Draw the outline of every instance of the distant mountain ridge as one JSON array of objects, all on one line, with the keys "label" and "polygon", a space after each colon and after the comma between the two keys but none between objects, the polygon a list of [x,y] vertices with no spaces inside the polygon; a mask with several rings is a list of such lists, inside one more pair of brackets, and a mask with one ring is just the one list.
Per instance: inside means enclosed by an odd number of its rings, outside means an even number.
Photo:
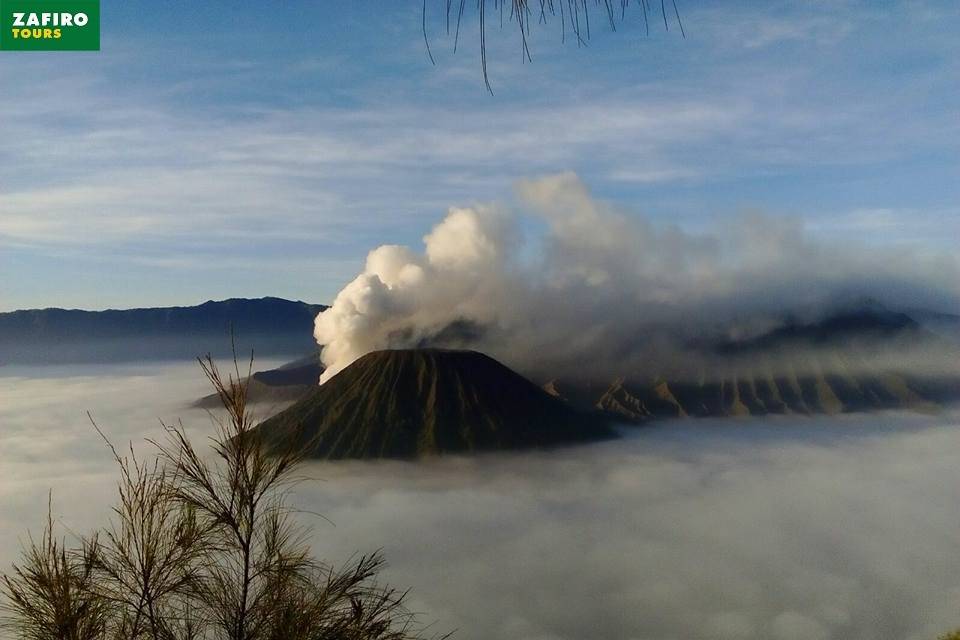
[{"label": "distant mountain ridge", "polygon": [[315,345],[312,337],[314,317],[326,306],[270,297],[256,299],[235,298],[192,306],[96,311],[71,310],[54,308],[0,313],[0,363],[110,362],[124,360],[192,357],[210,351],[220,355],[229,354],[229,335],[232,329],[244,351],[253,348],[261,355],[304,353]]},{"label": "distant mountain ridge", "polygon": [[[956,379],[931,380],[894,372],[875,374],[861,373],[820,372],[800,375],[794,373],[775,375],[763,371],[762,365],[752,372],[733,374],[703,382],[622,377],[616,379],[602,392],[591,397],[585,404],[627,421],[635,422],[658,418],[833,414],[892,409],[931,411],[945,403],[960,397],[960,385]],[[575,388],[568,393],[569,387],[558,381],[551,381],[548,389],[560,398],[569,399],[574,405],[583,404],[583,392]]]},{"label": "distant mountain ridge", "polygon": [[0,339],[58,339],[70,336],[89,338],[112,338],[169,333],[222,331],[231,323],[244,323],[237,328],[257,333],[299,331],[307,320],[312,324],[314,318],[326,306],[272,297],[264,297],[256,299],[232,298],[220,301],[211,300],[195,306],[183,306],[94,311],[54,308],[23,310],[0,313]]},{"label": "distant mountain ridge", "polygon": [[783,347],[800,341],[808,345],[830,345],[842,342],[897,338],[923,331],[921,324],[908,314],[887,309],[875,304],[862,308],[843,310],[812,322],[805,322],[789,317],[777,328],[748,340],[727,340],[713,346],[714,351],[723,354],[747,353]]},{"label": "distant mountain ridge", "polygon": [[[808,323],[790,319],[775,329],[749,339],[697,345],[706,356],[696,376],[676,377],[627,372],[614,378],[605,389],[594,384],[560,379],[547,383],[548,391],[576,405],[591,406],[630,421],[641,421],[653,418],[795,414],[810,415],[892,409],[927,411],[960,398],[960,345],[930,330],[906,313],[889,310],[874,302],[861,308],[846,309]],[[904,360],[920,348],[944,361],[952,357],[957,364],[952,376],[939,372],[921,375]]]}]

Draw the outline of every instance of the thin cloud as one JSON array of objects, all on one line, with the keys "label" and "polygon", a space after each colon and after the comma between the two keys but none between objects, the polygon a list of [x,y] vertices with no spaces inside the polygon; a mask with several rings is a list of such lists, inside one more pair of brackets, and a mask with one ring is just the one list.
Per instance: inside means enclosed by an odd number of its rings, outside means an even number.
[{"label": "thin cloud", "polygon": [[[422,227],[450,204],[504,198],[517,178],[571,169],[583,175],[600,193],[647,208],[656,215],[699,219],[760,201],[787,210],[810,206],[812,215],[839,208],[930,208],[931,186],[951,187],[923,170],[956,151],[960,127],[946,106],[957,44],[945,22],[921,20],[922,11],[887,16],[855,4],[783,12],[778,7],[725,7],[719,16],[689,8],[689,38],[658,37],[646,50],[622,49],[638,33],[607,34],[579,53],[544,32],[533,66],[504,61],[504,91],[494,99],[484,93],[469,55],[451,55],[436,69],[427,69],[414,15],[385,13],[352,43],[363,55],[324,44],[304,54],[294,49],[238,55],[220,40],[206,40],[187,56],[170,56],[170,41],[146,38],[136,46],[111,34],[110,46],[97,58],[39,57],[3,67],[5,99],[0,106],[0,136],[30,143],[5,146],[0,164],[0,249],[34,247],[40,254],[71,246],[120,255],[163,244],[167,253],[215,262],[234,252],[237,239],[312,238],[316,245],[297,257],[410,239],[410,229]],[[821,37],[818,19],[856,29],[825,54],[795,37]],[[892,196],[852,184],[861,174],[910,182]],[[771,42],[766,46],[732,51],[719,37],[748,32]],[[902,29],[913,58],[907,74],[889,38],[890,26]],[[251,246],[249,272],[278,259]],[[190,239],[212,228],[222,240],[198,250]],[[305,297],[333,295],[337,283],[332,283]],[[333,17],[349,20],[351,8],[343,5]],[[805,45],[801,50],[783,46],[784,39]],[[935,228],[922,239],[942,237]],[[339,55],[345,64],[325,64]]]}]

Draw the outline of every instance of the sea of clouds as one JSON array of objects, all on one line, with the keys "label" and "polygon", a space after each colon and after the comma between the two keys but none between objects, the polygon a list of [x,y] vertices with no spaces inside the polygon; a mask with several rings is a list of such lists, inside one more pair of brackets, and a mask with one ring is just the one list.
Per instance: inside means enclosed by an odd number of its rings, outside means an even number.
[{"label": "sea of clouds", "polygon": [[[931,416],[892,414],[805,419],[708,420],[660,423],[625,430],[622,439],[588,446],[522,454],[443,458],[422,463],[308,463],[294,497],[299,507],[322,514],[331,521],[307,515],[318,556],[340,563],[355,553],[383,548],[390,565],[383,577],[400,588],[412,588],[411,604],[438,631],[458,630],[455,637],[467,640],[627,639],[926,640],[960,623],[960,418],[954,413]],[[0,564],[9,566],[28,530],[40,530],[52,489],[54,515],[63,534],[88,532],[108,514],[115,475],[107,450],[86,421],[87,408],[117,443],[161,435],[158,420],[182,419],[198,438],[211,432],[208,416],[186,406],[206,389],[195,364],[0,370]]]}]

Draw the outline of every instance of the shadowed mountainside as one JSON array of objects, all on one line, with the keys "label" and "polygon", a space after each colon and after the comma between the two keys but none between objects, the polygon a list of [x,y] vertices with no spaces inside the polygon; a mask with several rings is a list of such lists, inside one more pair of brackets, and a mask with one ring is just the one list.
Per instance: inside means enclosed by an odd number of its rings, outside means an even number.
[{"label": "shadowed mountainside", "polygon": [[[277,368],[253,373],[247,381],[247,401],[253,403],[284,403],[296,401],[315,388],[324,369],[320,359],[319,350],[314,353]],[[210,409],[219,408],[222,404],[220,397],[214,393],[203,397],[196,401],[193,406]]]},{"label": "shadowed mountainside", "polygon": [[788,322],[772,331],[750,339],[697,345],[705,353],[704,364],[697,375],[682,379],[638,373],[619,376],[601,391],[593,384],[552,379],[544,388],[578,406],[590,406],[631,421],[668,417],[740,416],[778,414],[829,414],[890,409],[928,411],[960,397],[960,375],[920,375],[909,370],[900,359],[922,347],[941,356],[953,354],[960,368],[960,350],[954,342],[930,332],[909,316],[874,305],[833,315],[813,323]]},{"label": "shadowed mountainside", "polygon": [[598,415],[575,410],[488,356],[476,352],[425,349],[377,351],[362,357],[321,386],[315,388],[293,406],[260,424],[259,432],[276,444],[294,436],[313,458],[413,458],[435,454],[542,447],[602,438],[612,435]]},{"label": "shadowed mountainside", "polygon": [[880,346],[888,350],[895,347],[908,346],[920,340],[929,340],[935,338],[920,323],[908,314],[891,310],[874,301],[866,301],[857,307],[838,311],[818,320],[805,322],[790,316],[785,317],[780,326],[756,337],[738,340],[721,340],[697,345],[702,349],[726,356],[749,355],[759,353],[780,352],[790,348],[830,347],[866,347],[872,349]]},{"label": "shadowed mountainside", "polygon": [[[923,379],[894,372],[880,374],[824,372],[803,375],[789,374],[776,375],[759,368],[749,373],[736,373],[706,382],[695,382],[618,378],[597,399],[593,406],[604,411],[632,421],[668,417],[702,417],[783,414],[830,414],[890,409],[929,411],[936,409],[940,404],[960,396],[960,386],[956,380]],[[554,384],[555,393],[564,398],[562,385]]]}]

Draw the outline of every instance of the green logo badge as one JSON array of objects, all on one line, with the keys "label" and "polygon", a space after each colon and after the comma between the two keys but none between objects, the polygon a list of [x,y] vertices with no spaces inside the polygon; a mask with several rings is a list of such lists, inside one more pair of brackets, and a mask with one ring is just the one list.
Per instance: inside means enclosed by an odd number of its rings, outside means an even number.
[{"label": "green logo badge", "polygon": [[100,51],[100,0],[0,0],[0,51]]}]

